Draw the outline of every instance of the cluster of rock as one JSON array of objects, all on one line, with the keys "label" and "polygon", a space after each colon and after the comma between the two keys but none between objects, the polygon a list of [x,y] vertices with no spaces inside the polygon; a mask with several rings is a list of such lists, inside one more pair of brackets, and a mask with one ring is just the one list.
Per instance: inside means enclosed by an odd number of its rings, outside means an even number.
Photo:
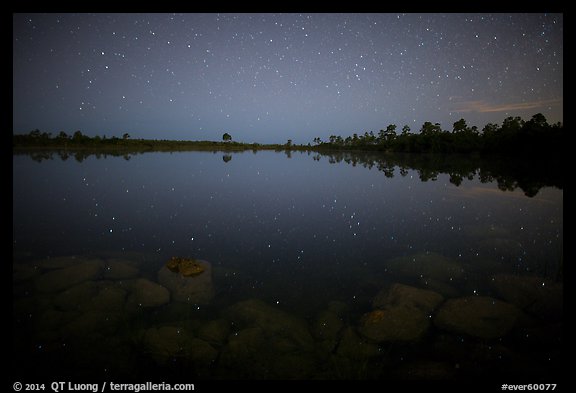
[{"label": "cluster of rock", "polygon": [[[119,350],[116,367],[121,367],[126,356],[128,343],[136,345],[147,359],[157,367],[171,367],[177,360],[200,376],[246,379],[380,378],[389,365],[393,371],[392,377],[411,379],[452,379],[458,372],[459,362],[450,359],[469,359],[471,364],[479,359],[510,358],[516,355],[498,340],[521,331],[544,337],[550,330],[536,331],[534,320],[547,321],[549,326],[561,326],[562,310],[562,284],[532,276],[497,274],[490,277],[491,296],[464,295],[452,283],[466,274],[460,263],[435,253],[421,253],[388,261],[387,268],[393,276],[406,280],[388,285],[375,294],[370,305],[360,313],[339,301],[331,301],[313,317],[295,315],[259,299],[252,298],[236,302],[203,319],[192,319],[189,313],[199,305],[211,303],[214,296],[211,264],[195,259],[192,264],[179,259],[159,269],[157,282],[144,278],[137,264],[126,260],[71,257],[48,259],[32,265],[14,266],[14,281],[28,283],[23,290],[32,290],[33,295],[20,298],[14,305],[17,318],[32,318],[36,340],[53,342],[78,338]],[[397,360],[423,343],[438,356],[401,363]],[[154,310],[156,316],[153,323],[134,322],[143,310]]]},{"label": "cluster of rock", "polygon": [[29,295],[18,299],[14,304],[16,315],[31,315],[39,337],[49,338],[77,336],[86,336],[94,333],[95,337],[113,333],[122,320],[141,310],[163,306],[172,301],[186,301],[200,304],[210,301],[213,295],[210,266],[209,262],[199,261],[204,273],[195,277],[184,277],[163,267],[159,273],[161,284],[143,277],[137,264],[132,261],[117,259],[85,258],[72,256],[46,259],[32,263],[15,265],[14,270],[14,282],[22,286]]}]

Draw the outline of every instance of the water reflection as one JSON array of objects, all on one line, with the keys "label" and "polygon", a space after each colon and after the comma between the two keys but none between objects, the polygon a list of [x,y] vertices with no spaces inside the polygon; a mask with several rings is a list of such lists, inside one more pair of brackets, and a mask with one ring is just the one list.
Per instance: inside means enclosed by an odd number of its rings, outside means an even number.
[{"label": "water reflection", "polygon": [[482,183],[496,182],[501,191],[512,191],[518,188],[522,189],[525,195],[531,197],[535,196],[542,187],[551,187],[563,188],[563,178],[560,165],[556,162],[542,162],[536,157],[530,162],[511,159],[495,158],[490,159],[457,155],[398,154],[385,154],[338,152],[328,154],[314,154],[314,160],[319,161],[323,155],[327,156],[329,162],[333,164],[343,162],[354,166],[359,165],[369,169],[375,168],[384,173],[385,177],[393,178],[396,167],[400,176],[406,176],[409,169],[415,169],[418,173],[421,181],[436,181],[439,174],[444,173],[449,175],[450,183],[460,186],[464,180],[472,180],[477,176]]},{"label": "water reflection", "polygon": [[[399,176],[407,176],[409,168],[416,170],[421,181],[436,181],[439,174],[448,174],[450,183],[459,186],[466,180],[473,180],[476,176],[483,183],[495,182],[501,191],[512,191],[519,187],[527,197],[534,197],[542,187],[556,187],[563,190],[564,182],[561,163],[556,161],[542,161],[536,156],[531,162],[515,159],[505,159],[501,157],[483,158],[475,156],[432,154],[370,153],[354,152],[325,152],[300,151],[296,153],[311,155],[314,161],[319,161],[323,158],[332,164],[344,162],[353,166],[359,165],[368,169],[375,168],[389,178],[393,178],[397,169]],[[105,151],[92,151],[87,149],[80,151],[59,150],[51,151],[19,151],[14,154],[25,154],[31,157],[34,161],[41,162],[45,160],[51,160],[57,157],[64,161],[73,156],[77,162],[82,162],[88,157],[93,156],[98,159],[104,159],[108,157],[122,157],[128,162],[134,155],[145,154],[145,151],[135,152],[127,152],[115,150]],[[232,158],[232,154],[227,153],[222,156],[223,162],[229,162]],[[283,151],[287,158],[292,158],[293,151],[288,149]],[[211,151],[214,155],[220,151]],[[259,150],[252,150],[255,155]]]},{"label": "water reflection", "polygon": [[[282,152],[228,153],[217,152],[129,154],[81,156],[39,153],[33,157],[14,156],[13,304],[15,377],[71,375],[102,379],[128,377],[236,379],[481,379],[530,376],[538,381],[551,378],[562,362],[563,268],[562,191],[545,185],[562,185],[554,173],[548,180],[537,170],[530,171],[533,177],[495,163],[444,157],[339,154],[322,156],[312,152],[292,152],[289,161]],[[205,270],[198,276],[182,277],[164,266],[174,257],[197,258]]]}]

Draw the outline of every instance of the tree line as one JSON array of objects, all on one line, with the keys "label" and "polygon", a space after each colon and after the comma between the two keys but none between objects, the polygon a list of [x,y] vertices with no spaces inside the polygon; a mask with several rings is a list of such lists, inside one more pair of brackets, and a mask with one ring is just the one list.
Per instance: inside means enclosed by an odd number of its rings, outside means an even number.
[{"label": "tree line", "polygon": [[13,134],[13,147],[18,150],[25,149],[37,149],[35,148],[90,151],[112,151],[135,152],[154,151],[221,150],[235,150],[239,151],[248,150],[275,150],[279,151],[288,149],[303,150],[303,146],[292,145],[291,140],[284,144],[271,144],[245,143],[232,141],[232,136],[228,133],[224,133],[221,141],[168,140],[146,139],[132,139],[128,133],[124,133],[121,139],[115,136],[109,137],[96,135],[91,137],[78,130],[71,134],[61,131],[55,135],[50,132],[45,132],[35,129],[26,134]]},{"label": "tree line", "polygon": [[530,120],[525,121],[520,117],[506,117],[502,124],[488,123],[480,130],[475,126],[469,126],[464,118],[453,123],[452,131],[442,129],[439,123],[424,122],[418,133],[412,133],[410,127],[406,124],[398,133],[396,124],[391,124],[377,133],[372,131],[345,137],[331,135],[327,141],[323,141],[319,138],[314,138],[315,147],[322,149],[403,152],[418,153],[490,153],[497,154],[501,153],[521,155],[525,154],[557,152],[563,146],[563,125],[559,122],[550,126],[543,114],[537,112]]},{"label": "tree line", "polygon": [[413,133],[409,126],[405,124],[399,132],[394,123],[376,133],[372,131],[354,134],[346,137],[331,135],[327,141],[314,137],[314,145],[301,145],[293,144],[291,138],[284,144],[263,144],[234,142],[230,133],[224,133],[221,141],[204,141],[131,139],[129,133],[124,133],[122,137],[90,136],[85,135],[79,130],[70,135],[63,131],[54,136],[50,133],[34,130],[27,134],[13,134],[13,147],[84,148],[107,149],[126,149],[143,151],[160,150],[193,150],[212,149],[235,150],[260,149],[289,150],[339,150],[380,151],[414,153],[472,153],[504,155],[554,155],[563,147],[563,126],[560,122],[550,125],[542,113],[537,113],[527,122],[520,117],[506,117],[501,125],[489,122],[481,130],[474,126],[469,126],[464,118],[453,123],[452,130],[444,130],[439,123],[425,122],[417,133]]}]

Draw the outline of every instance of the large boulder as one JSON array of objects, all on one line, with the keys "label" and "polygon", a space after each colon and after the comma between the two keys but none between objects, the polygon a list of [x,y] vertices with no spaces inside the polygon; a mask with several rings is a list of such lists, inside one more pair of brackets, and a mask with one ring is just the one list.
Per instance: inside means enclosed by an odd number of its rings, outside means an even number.
[{"label": "large boulder", "polygon": [[114,311],[122,311],[125,299],[127,293],[126,289],[109,281],[88,281],[77,285],[62,292],[55,296],[54,301],[54,305],[59,309],[65,311],[76,311],[85,312],[91,310],[99,310],[103,312]]},{"label": "large boulder", "polygon": [[80,260],[76,263],[64,268],[52,270],[38,276],[35,281],[36,289],[41,292],[46,292],[50,293],[55,292],[59,292],[88,280],[93,280],[97,278],[101,275],[104,264],[102,260],[96,259],[94,260]]},{"label": "large boulder", "polygon": [[314,320],[311,327],[311,332],[315,339],[319,341],[321,345],[327,352],[331,352],[335,348],[338,343],[339,334],[343,328],[344,324],[342,317],[335,312],[328,309],[329,310],[324,310],[319,313]]},{"label": "large boulder", "polygon": [[99,292],[98,284],[94,281],[86,281],[65,290],[61,292],[54,297],[54,304],[57,309],[65,311],[84,311],[88,309],[92,300]]},{"label": "large boulder", "polygon": [[303,379],[310,378],[316,370],[319,362],[312,351],[303,351],[285,337],[279,336],[272,336],[260,327],[256,326],[243,329],[229,336],[227,344],[222,348],[219,360],[219,366],[228,378],[241,379]]},{"label": "large boulder", "polygon": [[99,282],[99,292],[92,300],[89,307],[93,310],[104,312],[119,312],[123,310],[127,293],[125,289],[119,286],[111,284],[108,282]]},{"label": "large boulder", "polygon": [[388,307],[401,305],[414,307],[428,314],[434,311],[444,300],[443,296],[433,291],[414,287],[396,283],[391,286],[389,290],[382,289],[373,300],[372,304],[374,309],[384,309]]},{"label": "large boulder", "polygon": [[158,328],[154,327],[146,330],[142,337],[142,342],[145,352],[155,360],[160,365],[164,365],[168,363],[171,358],[181,358],[192,362],[198,367],[209,367],[218,355],[218,351],[205,341],[195,338],[184,328],[173,326],[163,326]]},{"label": "large boulder", "polygon": [[447,298],[459,297],[461,295],[459,290],[454,286],[448,283],[429,277],[425,278],[422,277],[418,279],[418,284],[424,288],[431,290],[440,294]]},{"label": "large boulder", "polygon": [[434,321],[435,325],[441,329],[460,334],[465,334],[476,337],[487,339],[495,339],[506,335],[515,325],[517,320],[522,316],[522,312],[516,306],[490,297],[471,296],[446,301],[438,312]]},{"label": "large boulder", "polygon": [[270,378],[272,373],[271,366],[272,359],[276,357],[270,355],[270,348],[267,344],[264,331],[259,327],[250,327],[231,334],[228,339],[227,345],[224,346],[221,352],[219,366],[228,371],[227,373],[238,379],[265,379]]},{"label": "large boulder", "polygon": [[224,314],[230,320],[239,326],[252,327],[256,326],[261,328],[265,332],[268,337],[284,338],[290,341],[299,348],[308,348],[313,345],[313,339],[309,331],[306,321],[277,308],[273,307],[258,299],[251,299],[239,302],[226,309]]},{"label": "large boulder", "polygon": [[203,272],[194,276],[185,276],[178,271],[171,271],[167,266],[163,266],[158,273],[158,280],[161,285],[168,288],[174,301],[196,304],[206,304],[210,303],[214,296],[214,291],[212,281],[212,271],[210,262],[200,260],[195,261],[204,268]]},{"label": "large boulder", "polygon": [[358,335],[352,327],[348,327],[343,330],[337,349],[337,355],[356,360],[354,361],[361,360],[361,361],[381,355],[378,345],[376,343],[370,342]]},{"label": "large boulder", "polygon": [[119,259],[108,259],[105,266],[104,271],[103,278],[111,280],[120,280],[125,279],[136,278],[140,273],[138,268],[132,262]]},{"label": "large boulder", "polygon": [[224,344],[227,338],[231,331],[231,326],[230,322],[225,319],[218,319],[209,321],[199,327],[198,332],[198,337],[207,342],[213,344],[220,345]]},{"label": "large boulder", "polygon": [[428,315],[421,310],[415,307],[407,305],[397,305],[381,310],[377,310],[364,314],[360,322],[358,330],[361,335],[376,342],[399,341],[416,341],[421,338],[428,329],[430,324]]},{"label": "large boulder", "polygon": [[163,305],[169,302],[170,298],[170,293],[165,287],[146,279],[140,278],[132,280],[126,282],[129,290],[129,293],[127,301],[127,305],[129,308],[148,307],[155,307]]}]

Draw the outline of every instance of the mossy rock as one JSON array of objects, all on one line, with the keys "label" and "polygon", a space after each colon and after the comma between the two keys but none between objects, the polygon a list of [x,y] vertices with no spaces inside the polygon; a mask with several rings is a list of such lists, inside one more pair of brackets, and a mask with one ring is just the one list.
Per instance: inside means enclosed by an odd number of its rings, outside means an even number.
[{"label": "mossy rock", "polygon": [[440,329],[459,334],[466,334],[475,337],[487,339],[494,339],[505,336],[515,325],[517,321],[522,315],[520,309],[513,305],[490,297],[471,296],[469,297],[451,299],[445,302],[438,312],[434,321],[435,325]]},{"label": "mossy rock", "polygon": [[171,271],[175,273],[180,273],[186,277],[191,277],[196,276],[202,274],[205,270],[204,266],[196,260],[191,258],[172,257],[166,264],[166,267]]},{"label": "mossy rock", "polygon": [[428,316],[420,309],[413,306],[405,305],[397,305],[381,310],[375,310],[366,314],[361,318],[360,325],[358,329],[361,335],[378,343],[388,341],[418,341],[426,332],[430,324]]}]

